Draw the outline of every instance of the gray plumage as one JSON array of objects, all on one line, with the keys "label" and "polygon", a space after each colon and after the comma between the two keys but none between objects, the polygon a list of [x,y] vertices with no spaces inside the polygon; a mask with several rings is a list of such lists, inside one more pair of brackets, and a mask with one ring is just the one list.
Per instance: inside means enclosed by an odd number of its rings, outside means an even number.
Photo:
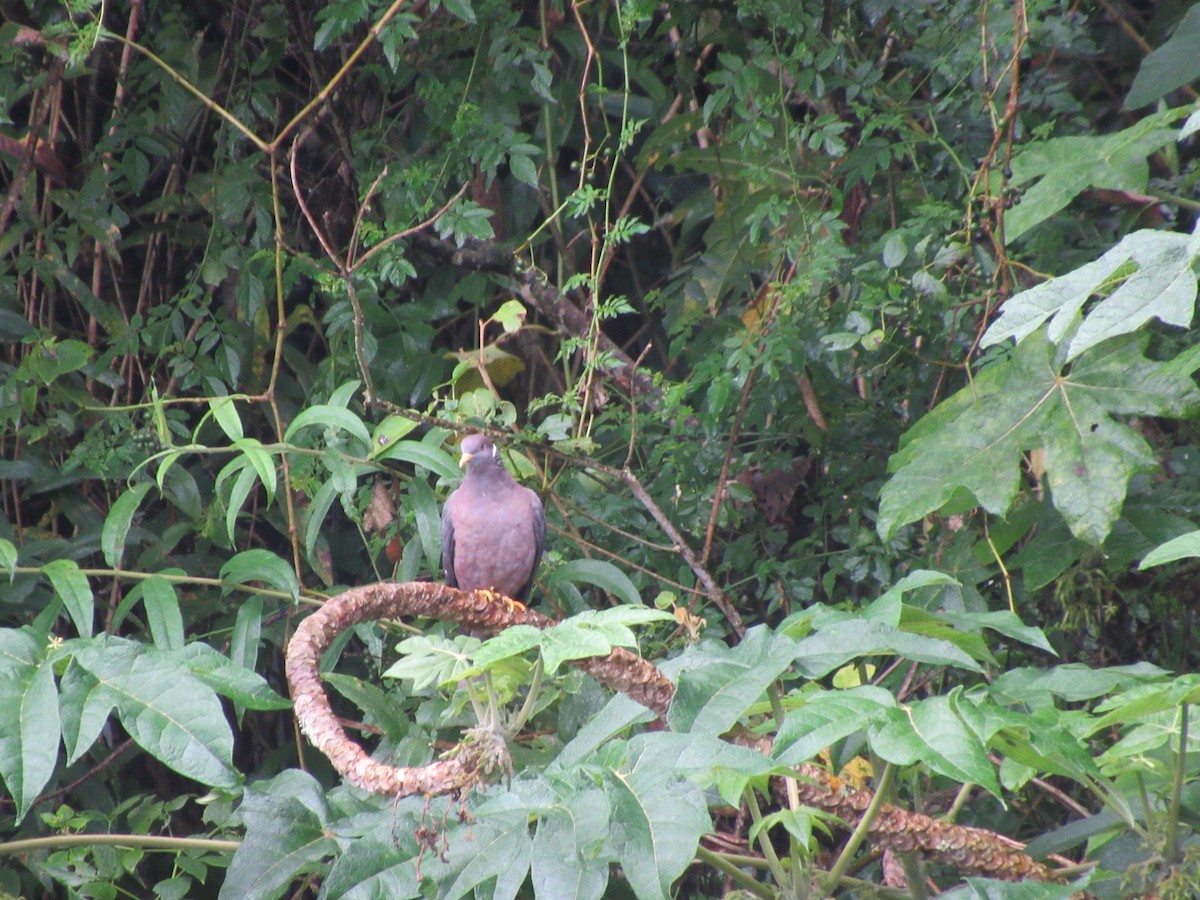
[{"label": "gray plumage", "polygon": [[447,585],[464,590],[488,589],[523,603],[527,600],[542,553],[545,536],[545,520],[542,502],[535,492],[516,483],[504,467],[496,448],[486,436],[474,433],[462,441],[460,465],[467,469],[463,482],[447,499],[443,507],[441,523],[442,560]]}]

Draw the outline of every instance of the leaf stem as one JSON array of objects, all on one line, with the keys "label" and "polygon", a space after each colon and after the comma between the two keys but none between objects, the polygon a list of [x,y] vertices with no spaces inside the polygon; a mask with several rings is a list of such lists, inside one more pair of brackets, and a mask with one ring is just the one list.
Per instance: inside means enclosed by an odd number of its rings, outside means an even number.
[{"label": "leaf stem", "polygon": [[1167,865],[1174,865],[1179,861],[1178,828],[1182,792],[1186,767],[1189,715],[1189,705],[1185,702],[1181,705],[1180,716],[1180,740],[1179,751],[1176,757],[1174,779],[1166,828],[1166,837],[1163,855]]},{"label": "leaf stem", "polygon": [[765,900],[775,900],[778,896],[777,892],[760,883],[752,876],[744,872],[730,860],[719,854],[702,846],[698,846],[695,855],[698,860],[717,869],[736,883],[744,890]]},{"label": "leaf stem", "polygon": [[895,778],[896,768],[895,764],[887,762],[873,798],[826,878],[823,889],[823,894],[831,894],[848,869],[855,855],[866,838],[870,826],[881,808]]}]

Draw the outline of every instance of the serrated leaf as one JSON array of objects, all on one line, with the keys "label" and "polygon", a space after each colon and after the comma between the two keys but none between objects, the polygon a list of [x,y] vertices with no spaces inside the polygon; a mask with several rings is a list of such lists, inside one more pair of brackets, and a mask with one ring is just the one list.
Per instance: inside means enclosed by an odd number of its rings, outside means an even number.
[{"label": "serrated leaf", "polygon": [[[441,888],[440,897],[457,898],[470,895],[477,889],[490,882],[489,889],[482,895],[497,900],[514,900],[526,878],[530,865],[532,839],[526,827],[496,826],[481,818],[468,832],[459,834],[451,845],[448,855],[450,869],[458,871],[453,882]],[[450,879],[438,878],[442,886]]]},{"label": "serrated leaf", "polygon": [[1158,465],[1150,447],[1137,432],[1115,419],[1115,415],[1185,416],[1200,408],[1200,392],[1190,378],[1191,350],[1177,362],[1155,363],[1143,356],[1148,334],[1129,335],[1113,339],[1081,356],[1067,371],[1056,363],[1052,345],[1041,332],[1018,345],[1011,358],[988,367],[970,385],[941,404],[907,433],[888,466],[894,473],[881,492],[878,532],[889,540],[900,526],[938,510],[960,489],[968,490],[990,514],[1005,516],[1020,485],[1022,452],[1042,447],[1052,499],[1075,536],[1096,546],[1103,542],[1119,514],[1131,475]]},{"label": "serrated leaf", "polygon": [[17,822],[23,819],[54,772],[61,733],[57,692],[52,662],[43,661],[39,664],[28,666],[18,673],[0,676],[0,775],[15,805],[15,818]]},{"label": "serrated leaf", "polygon": [[[218,895],[221,900],[241,900],[279,896],[298,874],[313,871],[323,859],[336,851],[337,845],[326,832],[324,823],[327,813],[323,805],[313,810],[311,800],[305,803],[307,792],[297,789],[316,785],[308,774],[292,771],[247,789],[240,811],[246,827],[245,837],[234,855]],[[300,786],[294,783],[301,778],[305,781]]]},{"label": "serrated leaf", "polygon": [[979,784],[999,798],[1001,793],[995,770],[982,743],[955,712],[948,697],[939,696],[911,704],[890,712],[886,719],[872,722],[868,728],[868,740],[873,750],[883,759],[903,767],[922,761],[932,770],[957,782]]},{"label": "serrated leaf", "polygon": [[104,636],[93,643],[78,645],[73,658],[95,678],[94,691],[101,692],[103,704],[115,704],[121,724],[137,744],[164,764],[183,775],[209,785],[232,787],[238,783],[239,777],[232,765],[233,738],[220,702],[213,691],[197,679],[172,655],[124,639]]},{"label": "serrated leaf", "polygon": [[112,504],[101,530],[101,547],[107,564],[112,568],[120,568],[126,538],[133,518],[142,500],[151,487],[151,483],[143,482],[133,486],[125,492]]},{"label": "serrated leaf", "polygon": [[896,707],[896,701],[888,691],[872,686],[863,686],[841,691],[824,691],[807,698],[803,707],[789,711],[776,736],[772,751],[778,763],[792,765],[808,760],[837,741],[865,728],[871,721],[888,715],[887,711]]},{"label": "serrated leaf", "polygon": [[[1006,302],[999,317],[985,333],[980,346],[993,346],[1011,337],[1020,342],[1049,319],[1048,337],[1056,343],[1069,335],[1068,362],[1108,338],[1134,332],[1154,317],[1166,324],[1186,328],[1192,320],[1197,292],[1196,262],[1200,255],[1200,227],[1190,235],[1144,229],[1127,235],[1095,261],[1015,295]],[[1078,317],[1085,304],[1097,293],[1108,295],[1090,307],[1080,323]]]},{"label": "serrated leaf", "polygon": [[1005,236],[1009,242],[1015,241],[1031,228],[1064,208],[1079,194],[1089,188],[1145,192],[1149,177],[1148,156],[1175,139],[1174,130],[1165,126],[1170,114],[1157,114],[1145,118],[1127,129],[1106,136],[1067,136],[1029,145],[1013,159],[1013,185],[1032,184],[1005,217]]},{"label": "serrated leaf", "polygon": [[749,707],[760,700],[766,690],[795,660],[797,649],[796,641],[785,635],[773,634],[764,626],[757,626],[746,633],[745,638],[735,648],[720,651],[720,655],[697,659],[698,666],[685,661],[668,715],[668,723],[674,731],[722,734],[729,730]]},{"label": "serrated leaf", "polygon": [[291,702],[274,691],[261,675],[231,660],[209,645],[201,643],[191,643],[175,654],[175,658],[186,666],[193,675],[217,692],[243,707],[258,710],[276,710],[291,708]]},{"label": "serrated leaf", "polygon": [[591,898],[601,899],[609,880],[609,859],[601,852],[610,828],[610,810],[607,796],[601,790],[590,789],[569,793],[539,819],[531,853],[531,881],[536,897]]},{"label": "serrated leaf", "polygon": [[337,857],[322,884],[320,900],[413,900],[421,896],[418,880],[416,861],[409,852],[390,843],[366,837],[352,840]]},{"label": "serrated leaf", "polygon": [[623,603],[638,606],[642,603],[639,593],[627,575],[614,565],[604,560],[586,559],[577,559],[556,568],[548,580],[550,585],[566,582],[577,583],[581,582],[594,585],[621,599]]},{"label": "serrated leaf", "polygon": [[94,597],[86,577],[73,560],[60,559],[51,561],[43,567],[43,571],[49,579],[55,592],[62,600],[80,635],[86,637],[92,635],[94,611]]},{"label": "serrated leaf", "polygon": [[269,551],[259,548],[240,552],[226,562],[220,570],[221,580],[243,585],[258,581],[266,582],[279,590],[291,595],[293,602],[298,602],[299,586],[294,570],[288,563]]},{"label": "serrated leaf", "polygon": [[654,754],[643,754],[631,769],[606,771],[605,785],[612,808],[612,843],[619,862],[635,894],[643,900],[667,900],[671,895],[671,886],[691,862],[701,835],[712,828],[704,798],[695,786],[677,779],[669,767],[654,765]]}]

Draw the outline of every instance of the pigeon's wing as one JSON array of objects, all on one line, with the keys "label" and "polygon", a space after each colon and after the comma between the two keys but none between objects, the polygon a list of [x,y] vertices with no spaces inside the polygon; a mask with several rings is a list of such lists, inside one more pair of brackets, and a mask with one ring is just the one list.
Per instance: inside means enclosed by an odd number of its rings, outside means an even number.
[{"label": "pigeon's wing", "polygon": [[528,579],[521,589],[520,596],[513,598],[523,602],[527,601],[535,577],[539,567],[544,548],[546,527],[544,509],[541,499],[534,491],[529,490],[529,498],[532,509],[532,521],[534,542],[531,555],[532,559]]},{"label": "pigeon's wing", "polygon": [[450,587],[458,587],[458,582],[454,565],[455,542],[454,523],[454,494],[450,495],[443,507],[441,521],[441,550],[442,566],[445,578],[445,583]]}]

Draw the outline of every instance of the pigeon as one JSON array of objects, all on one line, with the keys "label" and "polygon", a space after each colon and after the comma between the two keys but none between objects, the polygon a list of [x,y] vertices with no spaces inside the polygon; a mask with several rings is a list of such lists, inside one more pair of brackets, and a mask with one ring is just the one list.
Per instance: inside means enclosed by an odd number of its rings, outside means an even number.
[{"label": "pigeon", "polygon": [[518,484],[505,469],[497,449],[487,436],[473,433],[462,441],[460,465],[467,469],[462,483],[447,499],[443,507],[441,522],[442,563],[447,585],[464,590],[486,590],[522,604],[527,601],[543,550],[545,535],[545,518],[542,502],[534,491]]}]

